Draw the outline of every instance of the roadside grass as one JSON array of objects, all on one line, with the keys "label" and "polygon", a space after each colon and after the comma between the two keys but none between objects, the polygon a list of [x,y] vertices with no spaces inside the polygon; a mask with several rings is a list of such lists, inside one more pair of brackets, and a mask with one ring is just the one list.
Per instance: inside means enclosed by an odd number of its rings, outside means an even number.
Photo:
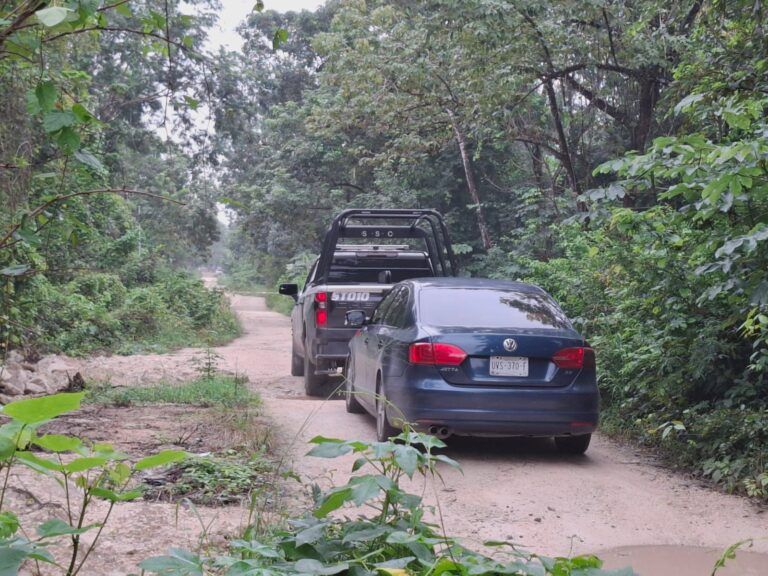
[{"label": "roadside grass", "polygon": [[190,424],[186,433],[175,439],[174,444],[186,449],[196,447],[194,441],[201,434],[214,435],[221,450],[199,454],[189,453],[186,459],[144,479],[144,499],[151,501],[188,501],[199,505],[218,506],[248,502],[260,493],[270,490],[274,467],[270,454],[271,435],[269,427],[260,418],[261,398],[247,387],[247,378],[216,373],[181,384],[160,383],[149,387],[117,387],[107,384],[93,385],[87,388],[86,403],[121,408],[169,404],[200,408],[194,414],[195,425]]},{"label": "roadside grass", "polygon": [[181,385],[164,383],[148,387],[117,387],[107,384],[94,385],[87,389],[86,402],[97,404],[120,407],[151,404],[173,404],[192,405],[202,407],[213,407],[218,406],[232,408],[258,407],[261,403],[259,396],[248,389],[245,380],[241,377],[218,374],[212,377],[201,377]]},{"label": "roadside grass", "polygon": [[281,295],[276,290],[266,293],[265,298],[267,307],[271,310],[287,316],[289,317],[294,306],[294,300],[289,297]]},{"label": "roadside grass", "polygon": [[200,348],[208,346],[220,346],[228,343],[242,335],[242,328],[235,314],[229,306],[222,306],[210,323],[205,329],[193,329],[188,323],[181,321],[168,321],[161,324],[156,333],[132,340],[123,342],[115,348],[115,353],[123,355],[130,355],[152,353],[166,353],[183,348],[190,347]]}]

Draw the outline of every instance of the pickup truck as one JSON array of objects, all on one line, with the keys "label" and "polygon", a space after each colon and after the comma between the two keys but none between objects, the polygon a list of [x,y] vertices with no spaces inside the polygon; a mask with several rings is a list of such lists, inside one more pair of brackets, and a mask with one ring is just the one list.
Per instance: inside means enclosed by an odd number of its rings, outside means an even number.
[{"label": "pickup truck", "polygon": [[291,375],[304,377],[305,393],[311,396],[323,396],[331,392],[332,377],[339,375],[348,355],[348,344],[357,329],[345,325],[345,314],[350,309],[364,310],[370,315],[394,284],[409,278],[457,275],[458,271],[447,230],[441,215],[433,210],[413,209],[369,210],[349,209],[336,216],[325,235],[321,253],[312,266],[302,290],[297,284],[281,284],[278,293],[293,297],[295,304],[291,314],[292,332],[292,352]]}]

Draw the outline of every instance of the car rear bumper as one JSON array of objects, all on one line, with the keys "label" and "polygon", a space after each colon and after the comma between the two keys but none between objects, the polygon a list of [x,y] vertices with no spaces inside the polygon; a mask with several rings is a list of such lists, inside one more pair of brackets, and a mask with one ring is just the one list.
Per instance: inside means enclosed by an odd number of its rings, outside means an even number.
[{"label": "car rear bumper", "polygon": [[440,376],[415,379],[408,372],[401,378],[387,379],[386,393],[389,400],[396,408],[389,410],[389,419],[395,423],[399,416],[422,430],[428,430],[431,426],[446,427],[451,434],[463,435],[538,436],[579,435],[593,432],[597,427],[599,416],[599,394],[595,382],[575,380],[570,386],[554,389],[482,387],[478,386],[457,386],[446,383]]}]

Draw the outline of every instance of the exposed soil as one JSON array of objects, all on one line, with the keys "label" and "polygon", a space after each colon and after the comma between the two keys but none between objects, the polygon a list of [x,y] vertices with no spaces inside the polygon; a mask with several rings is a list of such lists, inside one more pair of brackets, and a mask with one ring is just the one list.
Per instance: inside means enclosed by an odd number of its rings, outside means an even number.
[{"label": "exposed soil", "polygon": [[[460,439],[450,443],[448,454],[461,462],[464,472],[444,471],[444,484],[415,485],[430,503],[438,504],[447,533],[461,537],[469,546],[480,546],[485,539],[510,539],[539,553],[560,555],[606,551],[613,566],[658,557],[658,545],[696,547],[708,565],[715,552],[745,538],[756,538],[752,552],[768,553],[768,513],[743,498],[717,492],[684,475],[670,471],[640,451],[597,435],[585,458],[568,458],[557,453],[550,441]],[[216,349],[226,370],[245,374],[264,400],[266,416],[274,423],[273,433],[288,462],[306,481],[323,483],[346,478],[352,461],[305,458],[307,440],[316,435],[371,439],[375,437],[373,418],[346,414],[343,402],[306,399],[301,379],[290,377],[290,320],[267,309],[261,297],[234,296],[233,303],[246,333],[229,345]],[[178,527],[174,527],[175,507],[165,504],[134,503],[121,507],[88,574],[124,574],[130,562],[158,553],[169,545],[194,545],[200,526],[192,513],[181,509]],[[97,358],[82,362],[83,376],[128,385],[185,377],[196,351],[184,350],[172,355]],[[672,556],[660,566],[643,568],[642,576],[674,573],[680,576],[700,574],[688,555]],[[242,509],[201,510],[207,521],[214,518],[213,531],[220,536],[236,528],[243,517]],[[156,417],[149,412],[135,415],[134,431],[120,430],[124,442],[139,442]],[[768,556],[759,555],[742,561],[764,567],[762,572],[733,572],[748,574],[768,574]]]}]

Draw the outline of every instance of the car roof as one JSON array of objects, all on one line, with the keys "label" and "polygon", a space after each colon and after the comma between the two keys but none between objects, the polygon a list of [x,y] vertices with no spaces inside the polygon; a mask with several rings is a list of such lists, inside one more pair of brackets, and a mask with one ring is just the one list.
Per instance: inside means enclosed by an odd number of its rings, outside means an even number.
[{"label": "car roof", "polygon": [[406,284],[412,284],[416,289],[429,288],[468,289],[490,289],[534,293],[547,293],[541,288],[532,284],[517,281],[480,278],[462,277],[435,277],[433,278],[419,278],[406,280],[401,283]]}]

